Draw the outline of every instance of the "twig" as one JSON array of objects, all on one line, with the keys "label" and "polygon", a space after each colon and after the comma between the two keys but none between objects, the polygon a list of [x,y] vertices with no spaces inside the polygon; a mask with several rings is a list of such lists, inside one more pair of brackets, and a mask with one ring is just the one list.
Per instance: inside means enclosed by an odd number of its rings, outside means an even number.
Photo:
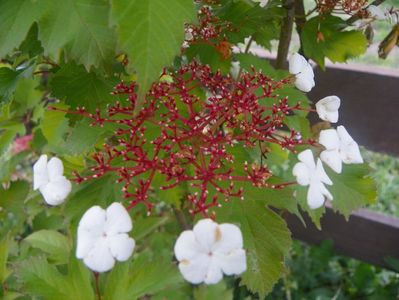
[{"label": "twig", "polygon": [[180,210],[173,207],[173,210],[176,218],[180,226],[183,230],[187,230],[191,228],[190,227],[183,212]]},{"label": "twig", "polygon": [[288,54],[290,44],[292,36],[292,30],[293,28],[295,11],[294,6],[294,0],[284,0],[283,7],[286,8],[287,12],[282,24],[280,34],[278,49],[276,64],[276,68],[281,69],[285,68],[287,63],[286,62]]},{"label": "twig", "polygon": [[94,276],[95,280],[95,288],[98,300],[101,300],[101,295],[99,285],[99,273],[93,271]]},{"label": "twig", "polygon": [[[251,44],[252,44],[253,40],[253,36],[250,36],[250,37],[246,46],[245,51],[244,49],[244,54],[247,54],[249,52]],[[237,79],[240,78],[242,71],[243,70],[241,66],[240,65],[239,71],[237,77]]]}]

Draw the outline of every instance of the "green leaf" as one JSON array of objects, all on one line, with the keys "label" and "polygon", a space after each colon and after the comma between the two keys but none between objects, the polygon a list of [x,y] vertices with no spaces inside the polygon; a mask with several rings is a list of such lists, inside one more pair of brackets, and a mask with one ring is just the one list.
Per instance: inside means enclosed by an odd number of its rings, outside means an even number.
[{"label": "green leaf", "polygon": [[113,202],[119,202],[123,200],[120,190],[121,186],[115,183],[115,178],[111,176],[105,176],[89,181],[80,184],[73,195],[69,197],[65,207],[65,214],[68,219],[74,222],[80,219],[84,213],[89,208],[94,205],[99,205],[105,207],[109,204]]},{"label": "green leaf", "polygon": [[[351,58],[361,55],[366,51],[368,44],[367,39],[361,31],[343,31],[346,26],[345,21],[337,17],[329,15],[321,17],[317,16],[306,22],[302,32],[301,39],[305,55],[314,60],[324,69],[325,59],[327,57],[333,62],[344,62]],[[320,34],[322,35],[323,39],[320,39]]]},{"label": "green leaf", "polygon": [[191,45],[186,51],[187,57],[191,60],[195,59],[200,61],[202,64],[206,64],[210,66],[213,71],[220,70],[223,74],[227,74],[230,72],[231,64],[231,58],[224,59],[221,54],[214,46],[208,44],[202,43]]},{"label": "green leaf", "polygon": [[262,58],[248,53],[238,53],[240,54],[235,54],[235,58],[240,62],[240,67],[247,71],[251,71],[251,68],[254,66],[257,71],[261,71],[268,76],[272,78],[276,77],[278,71],[274,69],[274,68],[266,58]]},{"label": "green leaf", "polygon": [[[53,110],[46,110],[40,125],[41,130],[44,136],[48,140],[48,144],[52,145],[57,146],[62,143],[64,135],[65,135],[68,129],[68,121],[65,117],[66,113],[61,111]],[[53,106],[62,109],[67,109],[68,107],[62,104],[53,105]]]},{"label": "green leaf", "polygon": [[30,57],[34,57],[42,53],[43,53],[44,49],[42,47],[41,43],[38,39],[38,27],[37,23],[34,23],[32,27],[30,29],[25,39],[21,44],[19,48],[19,50],[26,54],[28,54]]},{"label": "green leaf", "polygon": [[0,156],[4,154],[7,150],[9,150],[11,145],[14,140],[14,139],[18,133],[18,131],[14,129],[10,129],[12,130],[3,130],[5,131],[0,134]]},{"label": "green leaf", "polygon": [[70,135],[67,139],[65,143],[65,149],[66,153],[73,154],[82,154],[92,150],[100,138],[108,133],[113,133],[107,123],[104,127],[96,126],[90,126],[91,122],[92,121],[87,118],[77,122]]},{"label": "green leaf", "polygon": [[39,84],[38,80],[27,78],[21,78],[17,84],[14,98],[14,102],[19,104],[21,106],[18,110],[20,114],[25,113],[27,109],[31,109],[38,105],[42,98],[43,93],[39,90],[37,88]]},{"label": "green leaf", "polygon": [[233,291],[232,289],[228,289],[226,285],[226,282],[223,281],[218,284],[214,285],[201,285],[194,289],[194,292],[193,292],[195,300],[212,300],[216,299],[221,300],[232,300],[233,298]]},{"label": "green leaf", "polygon": [[279,33],[280,22],[284,15],[284,9],[280,7],[270,7],[267,9],[262,8],[258,5],[253,5],[244,1],[231,1],[221,9],[218,15],[221,19],[231,23],[233,30],[226,30],[225,33],[228,38],[228,41],[232,43],[237,43],[244,42],[244,38],[251,36],[254,36],[257,42],[261,41],[263,45],[267,46],[270,45],[270,40],[278,37]]},{"label": "green leaf", "polygon": [[67,59],[71,59],[84,65],[88,71],[93,66],[98,67],[109,66],[112,61],[115,54],[116,37],[113,30],[108,26],[109,12],[110,11],[108,1],[102,0],[76,0],[54,1],[51,0],[46,2],[49,9],[40,20],[39,38],[44,46],[45,52],[56,58],[61,48],[65,48],[65,55]]},{"label": "green leaf", "polygon": [[90,284],[90,272],[81,263],[74,258],[71,261],[68,266],[68,275],[62,275],[55,266],[51,265],[42,257],[36,257],[24,262],[20,267],[19,272],[26,289],[30,294],[44,298],[46,300],[72,300],[94,300],[94,294]]},{"label": "green leaf", "polygon": [[311,137],[310,124],[309,120],[305,117],[296,115],[291,115],[293,116],[288,116],[284,119],[284,123],[291,129],[293,129],[300,133],[303,139],[307,139]]},{"label": "green leaf", "polygon": [[151,257],[143,253],[142,253],[132,261],[134,262],[121,263],[117,265],[108,276],[105,286],[104,297],[105,300],[123,300],[138,299],[145,295],[151,295],[156,293],[159,291],[179,285],[182,281],[182,278],[178,271],[177,266],[171,262],[170,257],[163,257],[158,255]]},{"label": "green leaf", "polygon": [[165,216],[166,217],[150,217],[146,216],[146,217],[135,218],[134,224],[133,235],[135,240],[137,241],[144,238],[145,237],[149,234],[151,233],[161,226],[168,222],[169,218]]},{"label": "green leaf", "polygon": [[15,181],[7,188],[0,186],[0,207],[16,214],[18,214],[23,211],[23,204],[29,192],[30,188],[30,184],[26,181]]},{"label": "green leaf", "polygon": [[[289,187],[282,189],[262,188],[258,188],[254,187],[250,184],[244,185],[244,191],[245,199],[253,200],[260,203],[264,205],[268,205],[281,210],[286,210],[291,213],[299,215],[297,203],[293,195],[293,190]],[[281,181],[276,179],[276,184]],[[273,184],[270,180],[268,184]]]},{"label": "green leaf", "polygon": [[52,94],[59,99],[63,100],[73,109],[77,107],[84,107],[91,112],[94,112],[96,108],[106,107],[106,104],[116,101],[117,97],[110,94],[117,82],[117,79],[113,77],[109,78],[104,78],[98,75],[93,71],[87,72],[83,66],[70,63],[61,66],[60,70],[55,74],[50,83]]},{"label": "green leaf", "polygon": [[[320,221],[325,212],[325,207],[323,206],[319,208],[315,209],[311,209],[307,203],[307,195],[309,187],[307,186],[302,186],[298,185],[295,187],[296,197],[298,203],[301,208],[301,210],[307,213],[316,227],[320,230],[322,229],[321,227],[321,223]],[[331,191],[331,188],[327,185],[327,189]]]},{"label": "green leaf", "polygon": [[43,12],[44,8],[43,1],[25,0],[2,0],[0,3],[0,18],[1,22],[0,31],[0,58],[4,56],[19,46],[26,36],[33,22],[38,19]]},{"label": "green leaf", "polygon": [[284,220],[274,212],[264,206],[260,201],[255,201],[248,198],[243,201],[237,200],[224,204],[223,209],[218,211],[218,219],[228,222],[239,224],[244,238],[244,247],[247,252],[247,270],[242,276],[242,284],[246,285],[251,292],[258,293],[261,299],[271,291],[274,285],[282,275],[285,269],[284,262],[284,258],[288,253],[291,246],[291,240],[290,233]]},{"label": "green leaf", "polygon": [[6,280],[8,275],[7,266],[8,257],[9,249],[9,240],[8,235],[0,240],[0,284],[1,284]]},{"label": "green leaf", "polygon": [[35,232],[25,238],[25,241],[29,243],[33,248],[37,248],[49,254],[52,260],[58,263],[67,263],[71,249],[71,244],[66,236],[56,231],[52,230],[41,230],[36,232]]},{"label": "green leaf", "polygon": [[375,203],[377,196],[377,190],[375,182],[370,176],[370,167],[366,164],[358,164],[354,165],[344,165],[341,174],[337,174],[327,167],[325,168],[334,185],[328,187],[334,198],[332,202],[333,209],[338,211],[348,218],[352,212],[368,204]]},{"label": "green leaf", "polygon": [[193,1],[183,0],[149,0],[145,1],[139,0],[113,0],[112,5],[112,17],[117,26],[117,30],[121,48],[128,54],[130,65],[137,73],[137,81],[139,85],[139,93],[142,97],[147,91],[153,82],[157,80],[162,70],[162,68],[172,63],[175,56],[179,53],[184,37],[184,23],[195,21],[196,15]]},{"label": "green leaf", "polygon": [[6,67],[2,67],[1,69],[0,67],[0,103],[3,102],[8,101],[11,94],[15,91],[19,77],[19,76],[21,72],[12,70],[12,69]]},{"label": "green leaf", "polygon": [[68,282],[71,288],[71,295],[70,299],[90,300],[95,298],[94,292],[91,283],[91,277],[92,275],[88,268],[80,261],[76,259],[74,255],[71,256],[68,267]]},{"label": "green leaf", "polygon": [[21,265],[18,273],[21,277],[28,292],[34,295],[40,296],[47,300],[53,299],[62,300],[68,300],[72,299],[66,284],[65,278],[58,271],[55,266],[49,265],[44,258],[38,257],[25,262]]}]

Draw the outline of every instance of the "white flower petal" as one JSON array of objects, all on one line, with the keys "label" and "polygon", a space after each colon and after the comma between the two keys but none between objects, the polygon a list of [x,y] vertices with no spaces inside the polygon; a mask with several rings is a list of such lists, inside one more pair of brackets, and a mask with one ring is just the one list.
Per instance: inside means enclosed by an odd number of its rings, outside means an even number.
[{"label": "white flower petal", "polygon": [[306,76],[299,74],[297,76],[296,74],[295,86],[300,90],[304,92],[309,92],[314,86],[314,81],[313,81]]},{"label": "white flower petal", "polygon": [[97,240],[96,244],[83,259],[84,263],[92,270],[96,272],[106,272],[112,269],[115,263],[115,259],[113,257],[109,248],[107,238],[101,238]]},{"label": "white flower petal", "polygon": [[342,161],[347,164],[360,164],[364,162],[360,152],[359,146],[358,145],[349,134],[346,130],[344,126],[338,126],[337,129],[341,142],[340,152]]},{"label": "white flower petal", "polygon": [[321,120],[327,121],[335,124],[338,120],[339,116],[338,108],[339,109],[341,101],[339,97],[335,96],[329,96],[319,100],[316,104],[316,110]]},{"label": "white flower petal", "polygon": [[78,228],[77,239],[76,257],[79,259],[83,259],[95,246],[97,241],[97,239],[102,237],[102,231],[94,232],[89,231]]},{"label": "white flower petal", "polygon": [[317,160],[316,175],[317,176],[316,178],[317,180],[326,184],[331,185],[333,184],[331,180],[326,173],[323,167],[323,165],[320,159]]},{"label": "white flower petal", "polygon": [[294,53],[290,56],[289,61],[289,72],[292,74],[296,75],[300,73],[305,69],[308,64],[308,63],[305,58],[301,55],[297,53]]},{"label": "white flower petal", "polygon": [[243,248],[243,239],[241,231],[239,227],[233,224],[225,223],[220,225],[216,229],[216,239],[215,237],[216,242],[214,245],[212,250],[219,253],[228,253],[235,249]]},{"label": "white flower petal", "polygon": [[246,254],[245,250],[241,249],[235,249],[228,254],[226,255],[215,254],[223,271],[226,275],[238,275],[242,273],[247,269],[246,258]]},{"label": "white flower petal", "polygon": [[312,67],[310,63],[308,61],[303,70],[299,73],[306,77],[309,82],[311,82],[313,88],[315,86],[314,77],[314,72]]},{"label": "white flower petal", "polygon": [[231,73],[232,78],[237,79],[238,77],[239,72],[240,68],[240,62],[238,61],[232,61],[231,64],[230,71],[230,75]]},{"label": "white flower petal", "polygon": [[210,219],[203,219],[199,221],[198,221],[196,225],[194,226],[193,231],[195,235],[197,241],[201,247],[203,252],[210,252],[216,240],[216,229],[218,228],[218,224],[213,221]]},{"label": "white flower petal", "polygon": [[37,162],[33,165],[33,189],[36,190],[42,186],[48,183],[49,180],[47,166],[47,155],[41,155]]},{"label": "white flower petal", "polygon": [[85,212],[80,221],[78,227],[78,231],[80,230],[84,230],[93,233],[93,235],[98,236],[102,235],[104,233],[104,229],[106,218],[106,214],[104,209],[103,209],[99,206],[93,206]]},{"label": "white flower petal", "polygon": [[320,189],[321,193],[329,200],[331,200],[329,201],[333,200],[333,196],[332,195],[326,187],[322,184],[321,183]]},{"label": "white flower petal", "polygon": [[349,164],[360,164],[364,163],[363,158],[362,158],[358,144],[356,142],[352,142],[351,144],[346,146],[344,151],[341,151],[341,158],[344,163]]},{"label": "white flower petal", "polygon": [[190,260],[182,260],[179,264],[179,269],[185,280],[193,284],[198,284],[204,281],[207,274],[211,259],[209,255],[205,254],[199,254],[194,258]]},{"label": "white flower petal", "polygon": [[39,189],[43,196],[46,203],[53,206],[57,205],[62,204],[68,195],[71,191],[71,182],[68,180],[63,176],[58,176],[58,177],[51,181],[45,185],[41,186]]},{"label": "white flower petal", "polygon": [[327,150],[338,150],[340,146],[340,139],[336,130],[334,129],[328,129],[320,131],[319,139],[319,143],[323,145]]},{"label": "white flower petal", "polygon": [[108,235],[112,235],[120,233],[124,233],[128,232],[132,230],[132,221],[125,207],[120,203],[114,201],[106,210],[106,217],[105,230]]},{"label": "white flower petal", "polygon": [[315,86],[314,77],[314,73],[312,67],[304,57],[297,53],[294,53],[289,59],[289,72],[296,76],[295,85],[300,91],[308,92]]},{"label": "white flower petal", "polygon": [[187,230],[182,232],[176,241],[174,248],[174,252],[176,257],[178,261],[186,260],[190,260],[200,254],[202,248],[197,241],[194,232],[191,230]]},{"label": "white flower petal", "polygon": [[204,283],[209,285],[212,284],[216,284],[222,280],[223,278],[223,273],[220,265],[218,261],[215,257],[212,257],[210,261],[209,267],[204,280]]},{"label": "white flower petal", "polygon": [[312,151],[310,149],[306,149],[308,150],[303,151],[297,155],[299,160],[300,161],[306,164],[307,167],[311,169],[314,169],[316,166],[313,155]]},{"label": "white flower petal", "polygon": [[294,166],[292,174],[295,176],[298,183],[299,184],[303,186],[305,186],[309,185],[311,177],[308,166],[305,163],[299,162]]},{"label": "white flower petal", "polygon": [[324,150],[326,151],[322,151],[320,155],[320,159],[324,162],[333,170],[337,173],[340,174],[342,171],[342,162],[340,153],[336,150]]},{"label": "white flower petal", "polygon": [[307,202],[308,204],[311,209],[316,209],[322,206],[323,206],[324,202],[325,202],[325,198],[322,192],[321,188],[322,184],[320,183],[315,183],[313,184],[311,183],[308,190],[307,197]]},{"label": "white flower petal", "polygon": [[130,238],[126,233],[121,233],[123,234],[119,234],[108,237],[108,241],[110,250],[113,257],[119,261],[126,261],[132,254],[135,246],[135,242],[134,239]]},{"label": "white flower petal", "polygon": [[351,137],[343,125],[337,127],[337,132],[341,141],[341,143],[346,144],[351,144],[349,143],[354,142],[353,138]]},{"label": "white flower petal", "polygon": [[64,169],[62,161],[58,158],[56,157],[52,157],[49,161],[47,165],[48,173],[50,182],[53,178],[57,178],[59,176],[63,176]]}]

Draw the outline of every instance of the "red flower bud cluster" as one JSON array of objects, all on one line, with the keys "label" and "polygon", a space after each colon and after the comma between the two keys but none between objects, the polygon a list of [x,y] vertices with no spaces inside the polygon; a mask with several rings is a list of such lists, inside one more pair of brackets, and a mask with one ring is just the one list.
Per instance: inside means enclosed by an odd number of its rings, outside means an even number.
[{"label": "red flower bud cluster", "polygon": [[343,12],[349,15],[357,16],[361,18],[364,18],[368,16],[368,13],[366,9],[363,9],[367,6],[368,2],[367,0],[317,0],[317,6],[319,13],[324,14],[329,14],[333,12]]},{"label": "red flower bud cluster", "polygon": [[93,158],[96,163],[91,169],[91,174],[87,176],[77,175],[77,182],[99,177],[110,172],[117,174],[119,182],[123,182],[124,197],[130,200],[130,208],[140,203],[145,204],[150,213],[154,204],[153,193],[156,189],[165,190],[172,189],[179,185],[187,186],[189,194],[185,196],[187,200],[185,207],[193,214],[200,213],[208,217],[208,209],[220,205],[220,198],[226,201],[233,197],[243,198],[242,182],[247,182],[258,188],[281,188],[289,183],[274,186],[267,181],[273,174],[263,163],[247,162],[237,158],[237,154],[273,143],[292,151],[296,145],[314,142],[301,140],[299,132],[289,129],[285,131],[284,119],[296,110],[302,110],[300,103],[290,107],[286,98],[280,98],[276,93],[281,88],[291,83],[292,77],[276,81],[258,71],[242,72],[238,79],[212,72],[209,67],[193,62],[170,74],[164,74],[159,82],[154,84],[146,97],[144,105],[138,113],[134,114],[137,98],[135,82],[129,84],[122,82],[115,87],[114,95],[126,95],[126,101],[117,102],[109,107],[103,115],[98,109],[95,113],[88,113],[83,107],[72,112],[92,119],[92,126],[102,126],[106,123],[113,123],[117,128],[113,136],[101,151],[94,154]]},{"label": "red flower bud cluster", "polygon": [[231,52],[232,46],[227,39],[225,32],[230,31],[238,30],[239,29],[234,29],[231,23],[227,21],[222,20],[218,17],[214,15],[211,7],[207,6],[202,6],[198,12],[198,24],[187,24],[185,29],[186,33],[185,40],[183,44],[183,51],[188,45],[199,44],[206,44],[210,45],[216,49],[220,54],[222,59],[226,59],[231,56]]}]

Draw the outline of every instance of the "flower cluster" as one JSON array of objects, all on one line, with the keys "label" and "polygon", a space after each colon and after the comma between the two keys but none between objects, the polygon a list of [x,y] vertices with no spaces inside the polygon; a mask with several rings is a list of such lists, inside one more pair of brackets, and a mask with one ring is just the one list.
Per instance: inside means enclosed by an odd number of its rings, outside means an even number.
[{"label": "flower cluster", "polygon": [[[358,144],[356,143],[343,126],[338,126],[337,129],[328,129],[320,131],[318,143],[325,148],[320,154],[320,158],[315,162],[311,149],[306,150],[298,154],[299,162],[295,165],[292,172],[300,186],[309,186],[307,197],[307,202],[310,208],[315,209],[321,207],[324,203],[325,199],[333,200],[333,196],[324,185],[332,185],[333,183],[324,170],[322,162],[326,163],[331,169],[337,173],[342,173],[342,163],[349,164],[358,164],[363,163]],[[294,54],[289,61],[290,65],[290,72],[297,75],[295,83],[298,88],[306,91],[314,86],[313,73],[309,67],[308,62],[298,54]],[[318,101],[315,106],[319,117],[323,120],[332,123],[337,123],[339,118],[339,108],[341,104],[341,100],[336,96],[328,96]]]},{"label": "flower cluster", "polygon": [[[227,200],[233,197],[243,198],[243,189],[235,183],[248,182],[256,187],[280,188],[285,185],[270,185],[267,180],[273,175],[266,165],[237,160],[235,149],[255,148],[265,143],[275,143],[288,150],[295,151],[295,145],[314,144],[314,141],[299,139],[300,133],[292,129],[285,133],[281,130],[284,126],[285,118],[296,110],[304,110],[299,103],[289,106],[287,98],[279,98],[277,91],[293,81],[291,76],[279,81],[275,81],[262,73],[257,71],[243,72],[237,80],[219,73],[213,73],[208,66],[204,66],[194,62],[169,75],[169,79],[155,84],[147,95],[145,104],[137,115],[134,114],[137,97],[135,84],[120,83],[115,89],[114,94],[127,96],[125,103],[117,102],[109,107],[106,114],[102,115],[99,110],[93,114],[82,108],[68,112],[82,115],[92,119],[92,125],[102,126],[106,123],[112,123],[117,125],[115,132],[117,143],[110,142],[104,145],[104,150],[94,154],[93,158],[97,165],[91,167],[92,174],[84,176],[76,174],[78,183],[90,179],[100,177],[109,172],[116,173],[123,185],[124,198],[130,199],[130,208],[142,202],[150,212],[154,203],[149,199],[153,189],[152,185],[154,178],[161,178],[162,184],[159,189],[166,190],[187,183],[190,191],[187,206],[193,214],[200,213],[207,217],[209,208],[220,205],[219,198]],[[197,94],[204,90],[207,96],[201,99]]]}]

